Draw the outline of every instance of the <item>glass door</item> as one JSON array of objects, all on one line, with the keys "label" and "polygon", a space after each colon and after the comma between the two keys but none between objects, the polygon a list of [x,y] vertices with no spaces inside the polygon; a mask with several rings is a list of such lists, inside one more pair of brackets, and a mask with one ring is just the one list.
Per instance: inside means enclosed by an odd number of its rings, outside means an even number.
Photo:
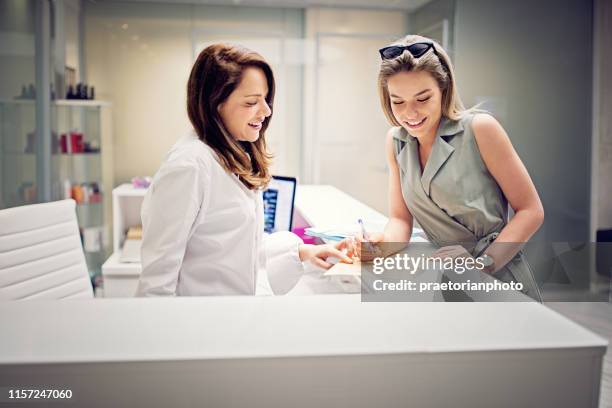
[{"label": "glass door", "polygon": [[0,3],[0,166],[0,209],[38,202],[37,163],[38,143],[36,133],[35,40],[35,1],[5,0]]}]

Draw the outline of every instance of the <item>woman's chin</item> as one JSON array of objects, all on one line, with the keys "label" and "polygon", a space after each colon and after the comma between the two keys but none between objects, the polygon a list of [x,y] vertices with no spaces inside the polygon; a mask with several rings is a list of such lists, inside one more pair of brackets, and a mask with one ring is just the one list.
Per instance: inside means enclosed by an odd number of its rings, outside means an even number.
[{"label": "woman's chin", "polygon": [[258,134],[252,134],[254,133],[250,132],[246,134],[244,134],[237,140],[244,142],[248,142],[252,143],[257,141],[259,138],[259,132],[256,133]]},{"label": "woman's chin", "polygon": [[256,135],[249,135],[247,142],[248,141],[252,143],[255,142],[259,139],[259,133]]},{"label": "woman's chin", "polygon": [[408,133],[408,134],[417,139],[421,139],[424,136],[429,134],[430,130],[426,128],[415,129],[411,129],[407,127],[404,126],[404,128]]},{"label": "woman's chin", "polygon": [[401,126],[408,132],[408,134],[418,139],[422,133],[419,128],[419,130],[416,130],[410,128],[410,127],[403,125],[405,126]]}]

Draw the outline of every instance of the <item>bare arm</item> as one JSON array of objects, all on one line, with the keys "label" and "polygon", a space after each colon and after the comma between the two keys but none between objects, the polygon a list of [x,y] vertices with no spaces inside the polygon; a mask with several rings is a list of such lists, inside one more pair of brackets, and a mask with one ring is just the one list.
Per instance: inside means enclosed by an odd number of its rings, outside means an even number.
[{"label": "bare arm", "polygon": [[[536,189],[525,167],[514,149],[508,136],[497,120],[488,114],[478,114],[473,118],[472,126],[475,138],[485,165],[500,187],[515,213],[514,217],[510,221],[502,230],[493,244],[485,252],[495,260],[495,270],[499,269],[514,257],[524,243],[528,241],[543,223],[544,211]],[[501,245],[494,245],[498,243],[506,243]]]}]

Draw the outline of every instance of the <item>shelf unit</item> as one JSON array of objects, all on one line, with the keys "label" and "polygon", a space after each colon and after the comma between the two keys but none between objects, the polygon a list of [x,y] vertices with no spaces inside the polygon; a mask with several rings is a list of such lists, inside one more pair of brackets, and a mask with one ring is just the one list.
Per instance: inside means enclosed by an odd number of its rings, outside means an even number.
[{"label": "shelf unit", "polygon": [[[109,102],[93,100],[52,100],[51,105],[51,118],[50,181],[51,201],[72,197],[77,199],[77,214],[87,263],[92,278],[101,275],[101,265],[112,251],[110,241],[112,235],[111,214],[111,192],[113,184],[112,106]],[[0,209],[36,203],[40,201],[37,166],[42,166],[45,159],[42,154],[41,141],[36,139],[36,105],[34,100],[0,100]],[[62,147],[61,138],[65,135],[64,148],[70,141],[72,132],[81,134],[79,148],[73,153]],[[74,196],[73,192],[97,191],[97,194],[82,193]],[[84,146],[88,146],[90,151],[85,151]]]},{"label": "shelf unit", "polygon": [[141,208],[147,189],[134,187],[130,184],[123,184],[113,189],[112,193],[113,205],[112,211],[113,225],[113,253],[106,261],[102,267],[102,271],[104,282],[104,297],[133,297],[136,291],[138,280],[142,269],[140,262],[132,263],[124,263],[120,261],[122,248],[129,228],[141,225]]}]

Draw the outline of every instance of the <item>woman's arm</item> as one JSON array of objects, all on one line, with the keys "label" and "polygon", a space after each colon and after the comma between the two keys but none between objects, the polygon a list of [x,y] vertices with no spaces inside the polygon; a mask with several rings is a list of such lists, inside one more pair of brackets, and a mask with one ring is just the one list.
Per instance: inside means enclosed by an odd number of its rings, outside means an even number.
[{"label": "woman's arm", "polygon": [[190,232],[200,208],[202,200],[205,181],[201,179],[197,165],[183,164],[179,165],[166,165],[160,169],[148,191],[144,201],[141,214],[143,230],[143,238],[141,250],[142,271],[137,290],[137,296],[175,296],[178,279]]},{"label": "woman's arm", "polygon": [[[536,189],[525,167],[514,149],[508,136],[497,120],[488,114],[477,114],[473,119],[472,128],[483,160],[488,170],[497,182],[515,213],[514,217],[510,221],[502,230],[492,246],[485,253],[495,259],[495,270],[499,269],[514,257],[524,243],[528,241],[541,225],[544,219],[544,211]],[[498,243],[505,243],[501,245],[493,245]]]}]

